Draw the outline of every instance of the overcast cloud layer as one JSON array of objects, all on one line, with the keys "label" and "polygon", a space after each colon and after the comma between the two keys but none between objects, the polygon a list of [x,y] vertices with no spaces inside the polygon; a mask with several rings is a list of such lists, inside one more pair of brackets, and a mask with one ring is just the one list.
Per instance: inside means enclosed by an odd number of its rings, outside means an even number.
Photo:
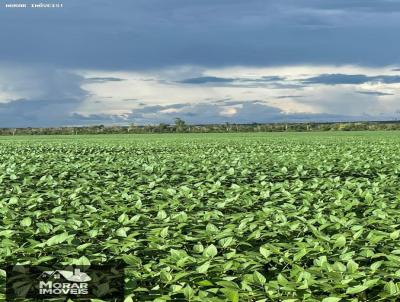
[{"label": "overcast cloud layer", "polygon": [[63,9],[11,9],[4,6],[11,1],[0,0],[0,127],[53,126],[63,125],[149,123],[172,122],[175,117],[181,117],[192,123],[235,122],[277,122],[281,121],[394,119],[399,116],[400,64],[400,41],[397,37],[400,29],[400,0],[283,0],[279,1],[261,0],[118,0],[63,0]]}]

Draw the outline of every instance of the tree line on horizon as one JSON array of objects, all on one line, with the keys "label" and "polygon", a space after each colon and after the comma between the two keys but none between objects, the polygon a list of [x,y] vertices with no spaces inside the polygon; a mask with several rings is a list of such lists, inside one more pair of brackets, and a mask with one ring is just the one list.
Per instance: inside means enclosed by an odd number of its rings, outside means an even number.
[{"label": "tree line on horizon", "polygon": [[400,130],[400,121],[351,122],[324,122],[302,123],[267,123],[263,124],[259,123],[243,124],[228,123],[220,124],[208,124],[196,125],[188,124],[180,118],[176,118],[174,124],[161,123],[157,125],[138,125],[132,124],[124,126],[118,125],[107,126],[103,125],[77,126],[33,128],[34,127],[18,128],[0,128],[0,136],[11,135],[67,135],[90,134],[100,134],[157,133],[220,133],[243,132],[298,132],[321,131],[367,131],[390,130]]}]

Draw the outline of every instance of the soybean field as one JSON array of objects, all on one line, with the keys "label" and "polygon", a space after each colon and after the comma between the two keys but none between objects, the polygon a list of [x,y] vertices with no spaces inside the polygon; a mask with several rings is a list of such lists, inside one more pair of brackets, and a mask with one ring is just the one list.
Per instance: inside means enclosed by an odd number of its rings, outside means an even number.
[{"label": "soybean field", "polygon": [[[317,133],[263,133],[213,134],[17,136],[0,138],[0,268],[13,264],[100,264],[115,260],[125,263],[125,301],[284,301],[288,302],[305,301],[400,301],[400,132],[323,132]],[[5,284],[5,271],[1,270],[0,283]]]}]

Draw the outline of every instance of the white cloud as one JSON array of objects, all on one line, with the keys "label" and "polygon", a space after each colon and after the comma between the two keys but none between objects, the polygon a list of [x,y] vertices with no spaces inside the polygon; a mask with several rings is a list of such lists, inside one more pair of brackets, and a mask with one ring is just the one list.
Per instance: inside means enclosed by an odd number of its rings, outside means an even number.
[{"label": "white cloud", "polygon": [[[361,114],[367,111],[372,114],[384,112],[389,114],[393,112],[396,95],[400,90],[400,84],[366,83],[358,85],[342,85],[328,86],[321,84],[306,85],[300,80],[323,74],[359,74],[369,76],[398,74],[392,66],[375,68],[351,65],[339,66],[305,66],[268,67],[262,68],[239,66],[226,68],[204,68],[193,66],[179,66],[166,69],[143,72],[112,72],[91,70],[79,71],[80,75],[87,77],[109,77],[126,79],[122,81],[96,82],[83,84],[82,88],[89,91],[91,95],[80,105],[79,112],[85,114],[126,114],[136,108],[140,108],[140,103],[148,105],[164,105],[180,103],[208,103],[226,99],[231,99],[237,101],[251,101],[258,100],[268,105],[273,106],[287,113],[304,113]],[[184,84],[181,80],[210,77],[210,83],[198,84]],[[372,95],[356,93],[360,91],[375,91],[388,94],[386,96]],[[234,106],[219,113],[226,116],[234,114]],[[211,82],[215,78],[227,79],[219,82]],[[301,97],[289,97],[300,95]],[[137,101],[125,101],[131,99]],[[389,93],[394,95],[392,98]]]},{"label": "white cloud", "polygon": [[[256,116],[257,121],[262,121],[265,113],[265,121],[271,118],[277,120],[285,115],[306,114],[353,116],[367,115],[391,117],[400,107],[398,96],[400,92],[400,83],[374,81],[357,84],[344,84],[326,85],[322,82],[307,83],[304,79],[318,76],[322,74],[349,75],[359,75],[373,79],[376,76],[390,76],[397,81],[398,72],[395,66],[377,68],[354,66],[292,66],[261,68],[239,66],[227,68],[206,68],[187,66],[181,66],[143,72],[87,70],[59,70],[48,67],[35,66],[30,68],[18,66],[0,66],[0,103],[11,102],[9,106],[2,109],[5,114],[20,112],[29,125],[29,118],[36,122],[47,118],[46,124],[56,124],[59,120],[69,124],[69,117],[77,114],[74,122],[85,116],[92,122],[114,117],[110,120],[127,121],[135,116],[135,112],[140,112],[141,121],[162,121],[182,115],[196,122],[219,121],[224,119],[246,121],[252,121],[252,117]],[[195,110],[202,110],[197,116]],[[261,109],[264,113],[254,112]]]},{"label": "white cloud", "polygon": [[230,117],[234,116],[237,112],[237,109],[234,107],[225,107],[220,113],[221,116],[225,116]]}]

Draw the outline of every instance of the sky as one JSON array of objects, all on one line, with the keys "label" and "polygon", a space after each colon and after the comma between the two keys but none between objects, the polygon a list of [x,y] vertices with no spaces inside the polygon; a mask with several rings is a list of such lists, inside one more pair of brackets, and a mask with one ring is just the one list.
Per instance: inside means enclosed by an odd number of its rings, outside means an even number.
[{"label": "sky", "polygon": [[[147,124],[172,123],[177,116],[192,124],[223,123],[250,123],[328,121],[388,120],[400,118],[400,5],[400,0],[117,0],[59,0],[35,2],[0,0],[0,127],[36,127],[126,124]],[[15,3],[42,3],[63,4],[60,8],[10,8]]]}]

